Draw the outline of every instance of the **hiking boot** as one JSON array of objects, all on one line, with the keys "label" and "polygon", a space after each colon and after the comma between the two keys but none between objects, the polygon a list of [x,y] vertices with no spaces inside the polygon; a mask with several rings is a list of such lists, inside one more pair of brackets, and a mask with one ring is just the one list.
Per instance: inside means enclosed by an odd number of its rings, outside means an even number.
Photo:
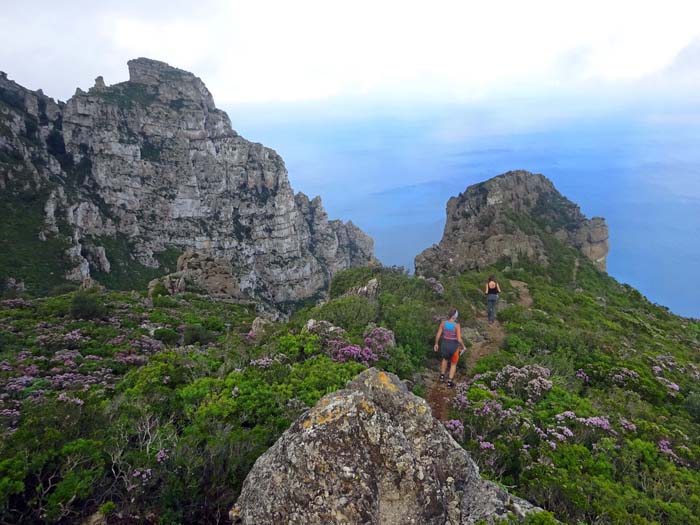
[{"label": "hiking boot", "polygon": [[448,380],[447,384],[448,388],[454,388],[454,383],[451,379],[449,380]]},{"label": "hiking boot", "polygon": [[441,381],[439,382],[444,382],[445,380],[445,374],[440,374],[439,380]]}]

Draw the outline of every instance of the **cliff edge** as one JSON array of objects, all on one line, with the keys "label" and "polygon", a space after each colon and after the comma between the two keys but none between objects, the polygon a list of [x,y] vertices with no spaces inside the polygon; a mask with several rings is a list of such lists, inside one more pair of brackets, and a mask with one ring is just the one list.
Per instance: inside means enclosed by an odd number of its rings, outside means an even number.
[{"label": "cliff edge", "polygon": [[524,171],[512,171],[472,186],[458,196],[450,198],[447,204],[447,217],[442,240],[414,258],[417,275],[434,276],[446,272],[460,272],[487,267],[503,259],[515,262],[520,258],[530,259],[546,266],[548,262],[547,250],[541,234],[545,233],[577,249],[601,271],[606,270],[606,258],[609,251],[608,228],[603,218],[586,219],[578,206],[560,194],[545,176]]}]

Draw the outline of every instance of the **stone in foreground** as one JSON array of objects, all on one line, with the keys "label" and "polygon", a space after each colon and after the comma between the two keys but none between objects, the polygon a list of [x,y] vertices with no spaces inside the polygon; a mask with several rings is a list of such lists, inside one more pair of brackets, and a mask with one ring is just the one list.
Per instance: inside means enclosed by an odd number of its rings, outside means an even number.
[{"label": "stone in foreground", "polygon": [[316,406],[298,419],[264,455],[259,458],[245,480],[241,494],[229,517],[237,524],[377,524],[388,525],[473,524],[482,519],[490,523],[511,513],[519,516],[536,509],[530,503],[512,496],[496,485],[480,478],[478,468],[467,452],[459,446],[440,422],[433,418],[429,407],[424,400],[412,394],[396,376],[370,368],[357,376],[345,389],[323,397]]}]

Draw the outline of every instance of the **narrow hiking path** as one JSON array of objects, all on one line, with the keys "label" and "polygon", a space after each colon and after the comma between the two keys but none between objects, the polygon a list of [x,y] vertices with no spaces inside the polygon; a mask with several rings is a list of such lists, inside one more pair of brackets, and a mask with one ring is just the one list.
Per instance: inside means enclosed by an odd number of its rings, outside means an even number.
[{"label": "narrow hiking path", "polygon": [[[461,358],[466,359],[468,372],[463,372],[458,369],[454,378],[455,384],[463,381],[469,376],[477,362],[482,358],[496,352],[501,346],[506,336],[505,330],[500,322],[488,323],[485,312],[480,310],[476,316],[477,325],[476,330],[480,337],[478,341],[472,341],[472,346],[467,350],[466,355]],[[455,389],[448,388],[447,384],[439,381],[439,370],[426,370],[423,375],[426,386],[426,399],[432,410],[433,416],[441,421],[446,421],[449,413],[449,403],[455,394]],[[518,290],[518,304],[526,308],[532,308],[533,302],[527,283],[511,279],[510,284]]]}]

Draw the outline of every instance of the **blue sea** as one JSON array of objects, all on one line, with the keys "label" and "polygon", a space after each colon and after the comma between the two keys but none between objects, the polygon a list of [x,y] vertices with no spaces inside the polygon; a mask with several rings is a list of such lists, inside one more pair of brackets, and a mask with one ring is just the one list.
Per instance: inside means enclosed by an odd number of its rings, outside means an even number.
[{"label": "blue sea", "polygon": [[638,289],[651,300],[685,316],[700,318],[700,122],[661,114],[664,118],[624,114],[595,116],[540,122],[531,126],[501,121],[496,127],[488,122],[489,115],[472,111],[390,115],[359,110],[350,117],[317,112],[283,111],[258,106],[228,109],[234,128],[245,137],[277,150],[285,160],[293,188],[312,196],[320,194],[330,217],[351,220],[374,238],[376,257],[386,265],[401,265],[412,271],[414,256],[441,239],[447,200],[471,185],[515,168],[545,174],[564,195],[579,205],[586,216],[605,216],[610,230],[609,275]]}]

